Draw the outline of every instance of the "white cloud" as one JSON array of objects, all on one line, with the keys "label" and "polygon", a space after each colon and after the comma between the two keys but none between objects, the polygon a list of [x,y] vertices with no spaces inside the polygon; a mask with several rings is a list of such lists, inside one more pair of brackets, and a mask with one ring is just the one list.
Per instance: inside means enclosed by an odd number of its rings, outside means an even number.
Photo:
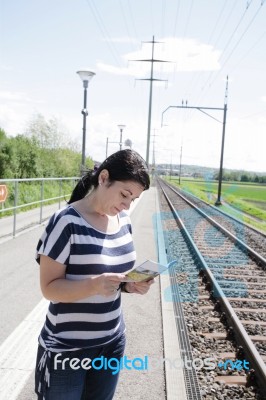
[{"label": "white cloud", "polygon": [[[158,60],[169,61],[164,63],[158,62],[154,62],[154,71],[159,71],[165,73],[171,73],[175,71],[183,72],[204,71],[215,71],[220,69],[219,59],[220,55],[220,51],[213,48],[213,46],[202,43],[195,39],[164,38],[163,43],[156,43],[154,47],[154,59]],[[141,60],[145,60],[149,61],[151,58],[151,44],[144,44],[139,51],[137,51],[128,53],[123,56],[124,62],[129,62],[128,67],[122,67],[122,68],[101,62],[98,63],[98,68],[112,74],[121,75],[126,75],[139,77],[150,70],[150,62],[141,62]]]},{"label": "white cloud", "polygon": [[[103,62],[98,62],[97,64],[97,68],[102,71],[107,72],[111,74],[118,75],[131,75],[129,69],[126,67],[123,68],[114,66],[109,64],[101,63]],[[133,73],[132,75],[134,75]]]},{"label": "white cloud", "polygon": [[0,64],[0,70],[5,71],[3,72],[9,71],[7,72],[14,71],[14,68],[8,65],[2,64]]},{"label": "white cloud", "polygon": [[26,93],[22,92],[0,91],[0,99],[13,101],[26,102],[31,102],[33,101]]},{"label": "white cloud", "polygon": [[1,109],[0,120],[0,127],[4,129],[5,130],[7,134],[16,135],[23,132],[24,130],[27,119],[30,117],[30,109],[26,110],[25,108],[21,108],[11,107],[5,104],[0,104]]}]

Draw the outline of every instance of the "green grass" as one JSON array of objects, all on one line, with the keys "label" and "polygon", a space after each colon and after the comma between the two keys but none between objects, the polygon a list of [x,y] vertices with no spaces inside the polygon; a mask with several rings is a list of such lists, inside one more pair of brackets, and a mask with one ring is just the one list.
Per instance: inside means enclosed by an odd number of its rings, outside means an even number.
[{"label": "green grass", "polygon": [[[222,205],[220,209],[242,220],[260,230],[266,233],[266,185],[250,183],[230,182],[222,182],[222,190],[221,197]],[[202,181],[194,179],[181,179],[181,188],[189,192],[213,205],[217,199],[218,187],[218,182],[210,181]],[[178,186],[179,178],[171,178],[171,183]]]}]

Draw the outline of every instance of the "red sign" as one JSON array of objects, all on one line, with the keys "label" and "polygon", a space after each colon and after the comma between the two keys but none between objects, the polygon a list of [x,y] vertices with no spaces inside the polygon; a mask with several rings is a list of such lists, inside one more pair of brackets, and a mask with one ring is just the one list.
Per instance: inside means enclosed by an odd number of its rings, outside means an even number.
[{"label": "red sign", "polygon": [[8,194],[7,186],[5,185],[0,185],[0,203],[3,202],[5,202]]}]

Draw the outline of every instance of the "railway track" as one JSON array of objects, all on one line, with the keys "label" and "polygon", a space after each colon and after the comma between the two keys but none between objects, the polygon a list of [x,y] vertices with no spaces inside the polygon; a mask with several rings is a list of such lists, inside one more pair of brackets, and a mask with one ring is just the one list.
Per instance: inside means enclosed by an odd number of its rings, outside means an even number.
[{"label": "railway track", "polygon": [[169,261],[177,260],[170,272],[170,276],[179,337],[182,344],[183,358],[192,368],[185,368],[188,399],[237,399],[243,397],[249,399],[266,399],[266,277],[265,273],[266,261],[260,249],[265,250],[265,237],[254,231],[250,231],[238,222],[227,217],[197,200],[197,205],[192,206],[190,197],[189,202],[164,182],[160,180],[160,203],[163,227]]}]

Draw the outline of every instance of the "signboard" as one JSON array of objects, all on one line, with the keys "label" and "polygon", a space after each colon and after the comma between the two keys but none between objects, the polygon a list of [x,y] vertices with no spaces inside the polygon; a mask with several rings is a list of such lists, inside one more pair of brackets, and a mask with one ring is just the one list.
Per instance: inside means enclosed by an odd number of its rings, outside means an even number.
[{"label": "signboard", "polygon": [[5,202],[8,194],[7,186],[5,185],[0,185],[0,203]]}]

